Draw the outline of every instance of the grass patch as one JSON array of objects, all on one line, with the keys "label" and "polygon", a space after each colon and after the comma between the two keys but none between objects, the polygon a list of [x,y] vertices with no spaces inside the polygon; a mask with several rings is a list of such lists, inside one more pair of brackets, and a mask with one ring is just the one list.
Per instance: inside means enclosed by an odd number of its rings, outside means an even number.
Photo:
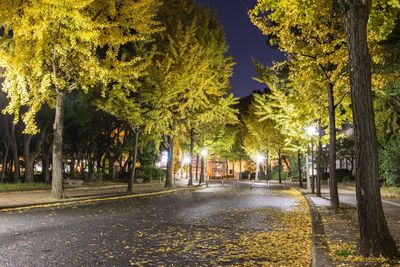
[{"label": "grass patch", "polygon": [[51,187],[51,185],[44,183],[3,183],[5,184],[0,184],[0,192],[17,191],[22,191],[37,190],[41,190],[50,189]]},{"label": "grass patch", "polygon": [[395,198],[400,198],[400,187],[390,187],[384,186],[381,188],[381,192],[382,196],[386,197]]}]

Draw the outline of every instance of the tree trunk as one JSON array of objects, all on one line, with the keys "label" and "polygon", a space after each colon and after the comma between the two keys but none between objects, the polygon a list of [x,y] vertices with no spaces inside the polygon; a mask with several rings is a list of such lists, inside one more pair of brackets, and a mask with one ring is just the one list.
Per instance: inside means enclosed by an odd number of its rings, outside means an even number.
[{"label": "tree trunk", "polygon": [[5,139],[3,142],[5,150],[2,162],[2,166],[1,179],[1,183],[3,183],[6,175],[7,163],[8,156],[9,152],[9,146],[7,141]]},{"label": "tree trunk", "polygon": [[239,162],[239,180],[243,179],[242,178],[242,160],[240,157]]},{"label": "tree trunk", "polygon": [[321,127],[319,124],[318,139],[318,149],[317,160],[317,164],[316,168],[317,168],[316,187],[316,196],[321,197],[322,197],[321,193],[321,189],[322,171],[322,140]]},{"label": "tree trunk", "polygon": [[25,172],[24,174],[26,183],[33,183],[34,181],[34,177],[33,162],[30,150],[30,146],[32,138],[32,135],[24,135],[23,138],[23,150],[24,162]]},{"label": "tree trunk", "polygon": [[174,145],[174,138],[173,136],[168,138],[169,140],[168,153],[167,170],[167,174],[165,183],[165,187],[172,187],[173,169],[173,163],[174,157],[173,159]]},{"label": "tree trunk", "polygon": [[281,185],[282,181],[282,166],[281,155],[281,151],[279,147],[278,152],[278,174],[279,182]]},{"label": "tree trunk", "polygon": [[194,130],[193,127],[190,131],[190,150],[189,154],[190,159],[189,168],[189,177],[188,186],[192,186],[193,184],[193,166],[192,161],[193,157],[194,143]]},{"label": "tree trunk", "polygon": [[200,186],[203,182],[204,184],[205,178],[205,160],[203,156],[201,158],[201,166],[200,175],[199,184]]},{"label": "tree trunk", "polygon": [[47,153],[43,153],[42,158],[42,170],[44,178],[45,183],[47,183],[47,185],[50,181],[50,171],[49,173],[50,161],[49,154]]},{"label": "tree trunk", "polygon": [[113,157],[112,157],[110,152],[109,151],[106,153],[106,157],[108,162],[108,175],[110,180],[114,181],[115,179],[115,166],[114,168],[115,163]]},{"label": "tree trunk", "polygon": [[55,118],[53,128],[54,128],[53,139],[52,164],[52,185],[51,198],[56,199],[63,199],[63,157],[62,153],[63,147],[63,134],[64,112],[65,99],[66,97],[65,92],[58,92],[56,105]]},{"label": "tree trunk", "polygon": [[[19,161],[18,148],[16,138],[15,126],[12,121],[10,125],[8,118],[6,118],[5,123],[6,123],[5,127],[7,140],[10,145],[10,147],[13,159],[14,166],[13,179],[14,183],[16,183],[20,181],[20,170]],[[11,164],[11,168],[12,170],[12,166]]]},{"label": "tree trunk", "polygon": [[70,173],[74,180],[76,178],[75,163],[75,156],[73,152],[72,155],[72,156],[70,164]]},{"label": "tree trunk", "polygon": [[225,158],[225,162],[226,168],[225,169],[226,175],[226,179],[230,178],[229,177],[229,162],[227,157]]},{"label": "tree trunk", "polygon": [[199,153],[197,153],[196,156],[196,166],[195,175],[195,179],[198,180],[199,178],[198,172],[199,170],[198,165],[199,167]]},{"label": "tree trunk", "polygon": [[299,187],[302,188],[303,188],[302,172],[301,163],[301,154],[299,150],[297,157],[298,155],[298,164],[299,180]]},{"label": "tree trunk", "polygon": [[334,99],[333,84],[329,83],[327,87],[328,98],[329,120],[330,135],[329,154],[329,175],[330,197],[330,201],[331,207],[336,209],[339,208],[339,200],[337,180],[336,173],[336,133],[335,110],[336,108],[334,103]]},{"label": "tree trunk", "polygon": [[136,169],[136,165],[138,149],[139,135],[140,134],[139,129],[136,129],[135,132],[135,142],[133,154],[133,159],[132,163],[130,176],[128,182],[128,192],[132,192],[133,188],[134,178],[135,180]]},{"label": "tree trunk", "polygon": [[349,55],[350,84],[351,90],[355,146],[355,153],[356,189],[359,223],[360,235],[361,239],[359,245],[360,253],[365,256],[379,256],[390,257],[400,256],[387,225],[384,214],[381,199],[379,183],[377,139],[375,124],[371,85],[371,75],[370,56],[368,51],[367,34],[367,26],[371,4],[371,0],[342,0],[341,4],[343,8]]}]

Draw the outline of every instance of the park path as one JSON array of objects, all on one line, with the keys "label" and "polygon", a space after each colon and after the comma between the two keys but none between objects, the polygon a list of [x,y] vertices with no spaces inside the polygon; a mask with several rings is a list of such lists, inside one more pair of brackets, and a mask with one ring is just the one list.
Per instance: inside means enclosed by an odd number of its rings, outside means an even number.
[{"label": "park path", "polygon": [[293,266],[294,262],[300,260],[304,264],[309,265],[311,257],[311,231],[308,207],[303,197],[295,190],[268,189],[264,186],[251,187],[245,184],[238,188],[229,186],[223,187],[214,184],[207,188],[187,189],[169,194],[61,207],[34,209],[17,212],[0,212],[0,266],[132,266],[209,266],[232,265]]}]

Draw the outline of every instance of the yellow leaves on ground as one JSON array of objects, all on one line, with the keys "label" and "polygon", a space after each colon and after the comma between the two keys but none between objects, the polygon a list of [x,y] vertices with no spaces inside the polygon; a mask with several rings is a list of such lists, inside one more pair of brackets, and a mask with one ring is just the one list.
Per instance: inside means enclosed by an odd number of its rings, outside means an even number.
[{"label": "yellow leaves on ground", "polygon": [[[157,265],[160,259],[167,259],[162,263],[170,265],[187,263],[189,265],[194,262],[199,265],[216,266],[310,266],[312,242],[311,221],[308,206],[303,197],[295,190],[287,190],[282,192],[296,198],[297,202],[296,207],[289,211],[276,208],[242,209],[238,208],[224,213],[225,222],[216,222],[211,216],[192,225],[170,225],[163,227],[148,228],[140,233],[140,242],[131,251],[132,257],[129,264],[133,266]],[[254,221],[254,224],[249,225],[249,221]],[[151,244],[150,248],[145,244]]]},{"label": "yellow leaves on ground", "polygon": [[357,250],[357,242],[359,239],[357,222],[354,214],[356,210],[351,208],[343,209],[339,211],[335,211],[327,208],[320,207],[319,211],[321,215],[324,226],[325,234],[325,238],[327,242],[329,254],[335,266],[399,266],[400,262],[394,262],[381,257],[377,258],[366,258],[360,255]]}]

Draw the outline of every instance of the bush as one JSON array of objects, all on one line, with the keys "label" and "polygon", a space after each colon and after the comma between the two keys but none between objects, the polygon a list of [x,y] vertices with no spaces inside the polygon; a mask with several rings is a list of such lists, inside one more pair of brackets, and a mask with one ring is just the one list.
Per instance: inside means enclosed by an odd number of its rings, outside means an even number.
[{"label": "bush", "polygon": [[160,179],[160,177],[164,178],[166,175],[166,170],[161,169],[150,166],[142,166],[136,169],[136,176],[135,174],[136,179],[142,179],[144,180],[142,181],[146,183],[151,182],[151,180],[156,180]]},{"label": "bush", "polygon": [[400,137],[393,139],[388,141],[380,150],[380,173],[382,177],[386,182],[387,185],[392,186],[400,186]]}]

